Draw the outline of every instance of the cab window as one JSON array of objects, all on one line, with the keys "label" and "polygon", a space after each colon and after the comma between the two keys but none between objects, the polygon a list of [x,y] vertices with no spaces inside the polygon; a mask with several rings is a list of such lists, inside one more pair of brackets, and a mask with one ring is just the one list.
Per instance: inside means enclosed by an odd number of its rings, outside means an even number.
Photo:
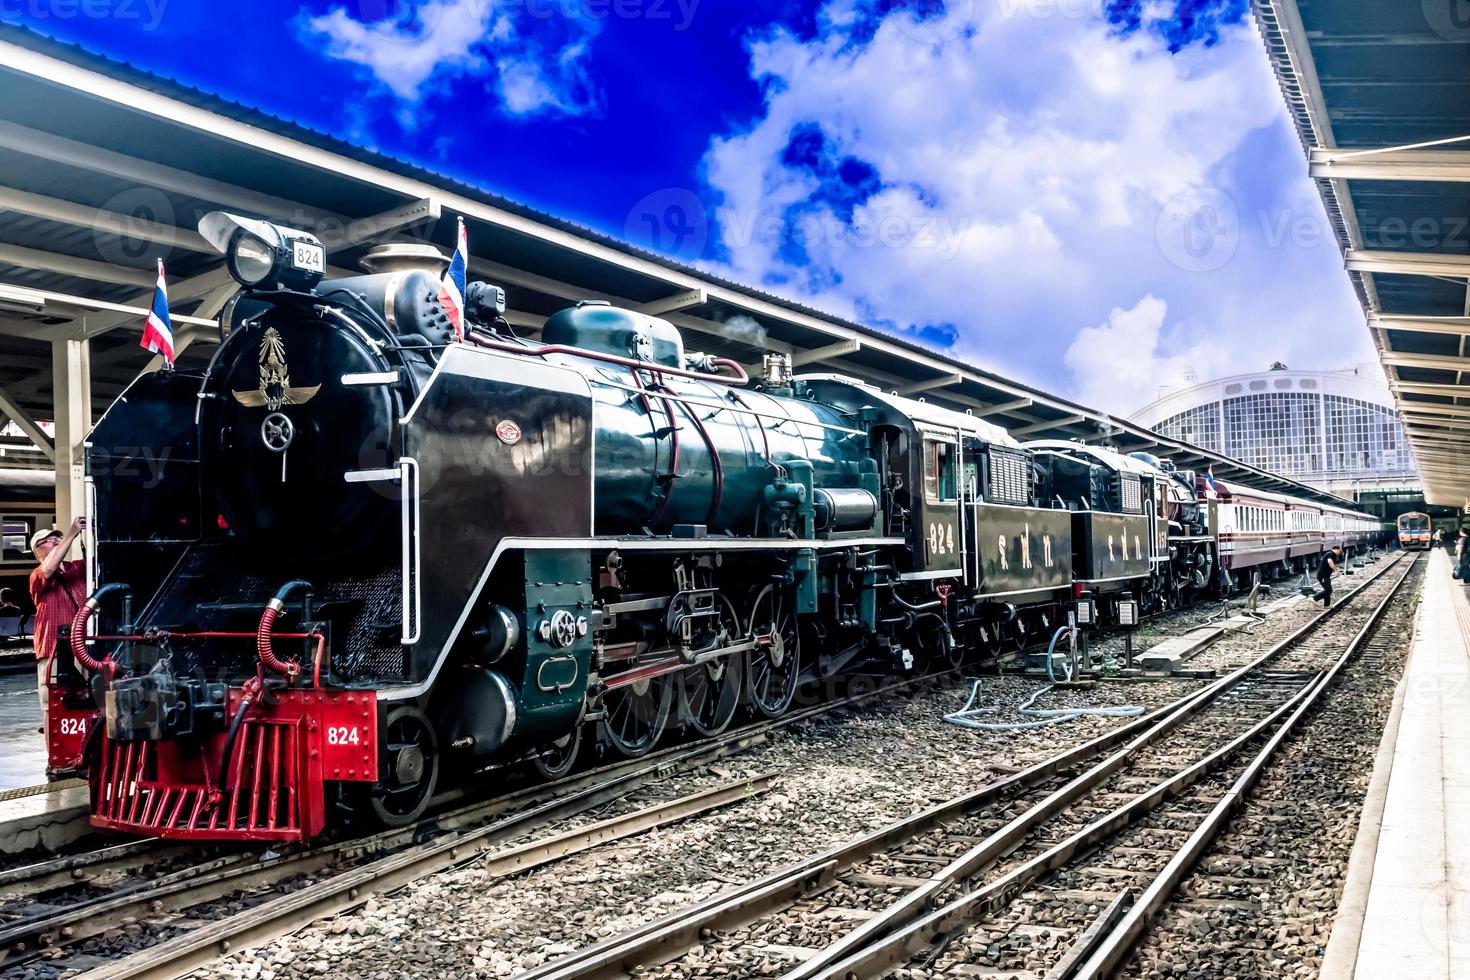
[{"label": "cab window", "polygon": [[958,471],[957,448],[953,444],[926,439],[924,443],[924,481],[926,498],[935,501],[952,501],[958,498]]}]

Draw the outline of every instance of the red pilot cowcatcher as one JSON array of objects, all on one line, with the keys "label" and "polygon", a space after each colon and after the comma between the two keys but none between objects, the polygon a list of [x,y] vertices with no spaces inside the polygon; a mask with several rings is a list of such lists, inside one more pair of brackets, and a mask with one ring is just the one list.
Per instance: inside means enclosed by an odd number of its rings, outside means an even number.
[{"label": "red pilot cowcatcher", "polygon": [[[170,675],[131,678],[108,656],[98,660],[89,647],[87,624],[109,586],[100,590],[76,613],[69,642],[72,659],[93,678],[88,686],[51,683],[51,723],[48,737],[51,765],[58,768],[87,768],[92,791],[92,825],[124,832],[183,839],[297,841],[317,835],[326,827],[327,781],[377,782],[379,715],[374,692],[326,689],[321,682],[326,639],[321,633],[273,633],[287,592],[306,583],[291,583],[266,607],[258,631],[201,633],[155,632],[144,635],[92,637],[89,641],[158,641],[165,638],[255,641],[259,664],[256,675],[241,684],[176,684]],[[179,732],[179,706],[202,690],[215,699],[211,706],[228,724]],[[279,640],[315,641],[309,667],[278,655],[273,644]],[[91,691],[104,690],[106,711],[98,711]]]}]

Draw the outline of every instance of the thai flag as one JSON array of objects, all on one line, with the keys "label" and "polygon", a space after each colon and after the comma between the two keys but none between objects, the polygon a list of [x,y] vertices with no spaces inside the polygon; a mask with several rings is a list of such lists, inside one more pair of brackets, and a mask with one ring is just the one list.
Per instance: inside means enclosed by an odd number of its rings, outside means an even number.
[{"label": "thai flag", "polygon": [[146,318],[140,345],[144,349],[164,357],[170,368],[174,366],[175,352],[167,294],[164,265],[161,258],[158,262],[158,276],[151,308]]},{"label": "thai flag", "polygon": [[468,257],[467,236],[462,216],[458,221],[458,231],[457,244],[453,257],[441,283],[438,297],[454,329],[456,340],[464,341],[464,319],[466,276]]},{"label": "thai flag", "polygon": [[1213,472],[1213,464],[1209,464],[1204,479],[1211,495],[1218,495],[1218,491]]}]

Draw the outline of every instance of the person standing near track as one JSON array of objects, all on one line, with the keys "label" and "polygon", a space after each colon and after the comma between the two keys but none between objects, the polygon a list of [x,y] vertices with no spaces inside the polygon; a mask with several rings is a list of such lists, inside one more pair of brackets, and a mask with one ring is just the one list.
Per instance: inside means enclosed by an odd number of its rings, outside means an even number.
[{"label": "person standing near track", "polygon": [[60,626],[70,624],[79,607],[87,600],[85,562],[81,560],[68,561],[65,557],[72,543],[81,533],[85,526],[84,518],[75,519],[65,533],[55,528],[40,529],[30,539],[31,550],[39,563],[29,577],[29,593],[36,610],[33,633],[43,734],[48,730],[48,682]]},{"label": "person standing near track", "polygon": [[1465,585],[1470,579],[1470,529],[1462,527],[1459,532],[1456,554],[1458,578]]},{"label": "person standing near track", "polygon": [[1336,571],[1343,552],[1342,546],[1334,545],[1329,551],[1324,554],[1318,567],[1316,575],[1320,590],[1313,601],[1320,599],[1326,607],[1330,607],[1332,599],[1332,576]]}]

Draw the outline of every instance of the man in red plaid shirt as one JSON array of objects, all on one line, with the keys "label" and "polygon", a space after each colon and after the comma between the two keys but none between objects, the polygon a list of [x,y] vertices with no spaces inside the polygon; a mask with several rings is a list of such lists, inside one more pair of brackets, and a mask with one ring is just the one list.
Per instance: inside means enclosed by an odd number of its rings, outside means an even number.
[{"label": "man in red plaid shirt", "polygon": [[48,720],[48,684],[60,626],[70,624],[77,611],[87,599],[85,561],[65,559],[72,542],[81,534],[85,526],[84,518],[76,518],[65,533],[55,528],[37,530],[30,540],[31,550],[39,562],[29,578],[29,593],[36,610],[34,626],[34,648],[37,661],[38,688],[42,714],[42,733],[46,731]]}]

